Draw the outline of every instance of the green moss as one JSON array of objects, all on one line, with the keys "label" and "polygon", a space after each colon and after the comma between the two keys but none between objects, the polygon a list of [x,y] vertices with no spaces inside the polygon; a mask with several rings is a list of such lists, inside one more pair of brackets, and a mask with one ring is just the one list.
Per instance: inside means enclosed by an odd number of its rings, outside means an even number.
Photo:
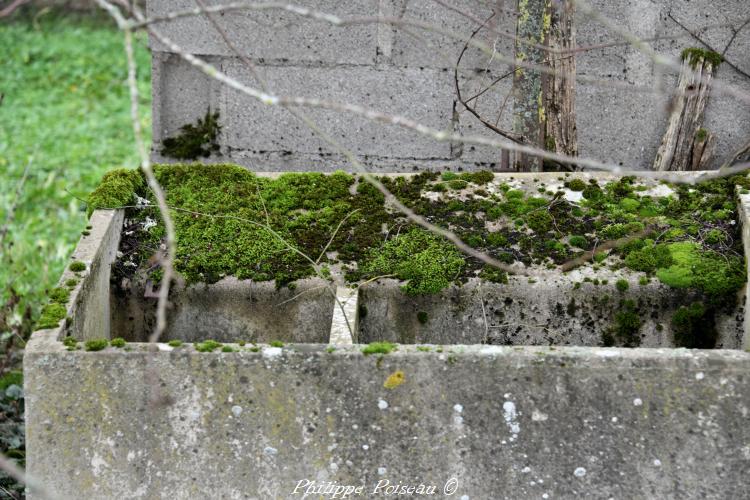
[{"label": "green moss", "polygon": [[181,347],[183,345],[183,341],[182,341],[178,339],[174,339],[167,342],[167,343],[170,347],[177,348]]},{"label": "green moss", "polygon": [[464,180],[460,179],[456,179],[449,181],[448,184],[451,189],[458,190],[464,189],[468,186],[468,182]]},{"label": "green moss", "polygon": [[65,285],[68,287],[72,288],[76,286],[78,284],[78,280],[74,278],[70,278],[65,281]]},{"label": "green moss", "polygon": [[621,292],[623,292],[627,291],[629,287],[629,283],[627,280],[623,279],[619,279],[615,284],[617,290]]},{"label": "green moss", "polygon": [[64,305],[57,303],[50,303],[43,308],[36,326],[37,329],[45,329],[56,328],[63,319],[65,319],[67,312]]},{"label": "green moss", "polygon": [[608,240],[612,240],[621,238],[630,234],[644,229],[644,224],[634,221],[633,222],[623,223],[614,223],[607,225],[601,229],[600,233],[602,237]]},{"label": "green moss", "polygon": [[450,181],[459,178],[458,174],[457,174],[453,172],[447,171],[442,173],[441,178],[444,181]]},{"label": "green moss", "polygon": [[673,261],[672,255],[668,247],[662,244],[657,245],[649,244],[638,250],[630,252],[625,259],[625,265],[632,270],[650,273],[655,271],[659,268],[664,268],[672,265]]},{"label": "green moss", "polygon": [[722,55],[713,51],[700,48],[687,48],[682,51],[681,56],[681,60],[687,60],[692,67],[694,67],[701,62],[701,60],[711,64],[715,68],[719,66],[724,60]]},{"label": "green moss", "polygon": [[138,169],[117,169],[111,171],[104,175],[98,187],[89,195],[88,202],[87,214],[90,218],[91,213],[97,209],[109,209],[132,205],[135,199],[134,195],[141,192],[145,189],[146,185],[142,172]]},{"label": "green moss", "polygon": [[409,295],[419,295],[436,293],[445,288],[457,277],[465,264],[465,260],[452,244],[447,241],[421,229],[414,229],[387,242],[381,249],[371,251],[368,259],[363,265],[364,272],[370,276],[394,275],[399,279],[408,281],[403,289]]},{"label": "green moss", "polygon": [[53,289],[49,293],[49,297],[51,301],[61,304],[67,304],[70,296],[70,291],[67,289],[58,287]]},{"label": "green moss", "polygon": [[269,344],[271,347],[282,348],[284,347],[284,343],[282,341],[276,340],[272,340],[274,341],[269,342]]},{"label": "green moss", "polygon": [[587,186],[586,182],[581,179],[572,179],[564,183],[565,186],[572,191],[581,192],[585,190]]},{"label": "green moss", "polygon": [[639,278],[639,284],[642,286],[648,285],[649,281],[649,278],[645,276],[643,276]]},{"label": "green moss", "polygon": [[87,267],[86,264],[80,261],[73,261],[69,266],[69,270],[73,271],[74,272],[80,272],[85,271]]},{"label": "green moss", "polygon": [[123,338],[119,337],[118,337],[116,338],[115,338],[110,341],[110,345],[117,348],[121,348],[125,347],[126,343],[126,342]]},{"label": "green moss", "polygon": [[330,354],[336,351],[336,348],[333,346],[329,346],[326,348],[326,352]]},{"label": "green moss", "polygon": [[740,289],[745,282],[745,267],[742,259],[734,256],[723,256],[710,251],[702,251],[697,243],[685,241],[668,245],[673,262],[671,266],[657,270],[656,276],[664,283],[675,288],[696,288],[712,298],[717,299],[728,296]]},{"label": "green moss", "polygon": [[615,314],[613,329],[614,337],[622,343],[626,347],[636,347],[640,345],[640,339],[639,332],[641,325],[640,317],[636,311],[633,301],[624,301],[622,309]]},{"label": "green moss", "polygon": [[417,346],[416,349],[421,352],[430,352],[431,350],[432,349],[428,346]]},{"label": "green moss", "polygon": [[695,136],[695,140],[699,142],[705,140],[708,134],[707,130],[703,128],[700,128],[696,131]]},{"label": "green moss", "polygon": [[374,342],[369,344],[362,349],[362,353],[365,355],[380,354],[386,355],[396,350],[397,350],[397,345],[393,343],[387,342]]},{"label": "green moss", "polygon": [[675,347],[697,348],[714,349],[718,335],[715,325],[714,315],[713,311],[700,302],[694,302],[690,306],[684,307],[680,307],[674,314],[671,321],[674,338]]},{"label": "green moss", "polygon": [[419,311],[417,314],[417,318],[420,324],[427,324],[429,318],[427,313],[423,311]]},{"label": "green moss", "polygon": [[583,236],[578,235],[574,235],[569,238],[569,244],[572,246],[578,247],[579,248],[584,249],[588,247],[588,240]]},{"label": "green moss", "polygon": [[725,232],[720,229],[715,228],[708,231],[704,237],[704,242],[711,244],[717,244],[727,240],[727,236]]},{"label": "green moss", "polygon": [[507,236],[499,232],[490,232],[485,235],[486,240],[488,244],[497,247],[505,247],[508,245],[508,241]]},{"label": "green moss", "polygon": [[524,192],[520,190],[511,189],[507,191],[506,190],[505,195],[508,200],[519,200],[524,198]]},{"label": "green moss", "polygon": [[619,203],[621,209],[627,212],[635,213],[640,206],[640,201],[632,198],[622,198]]},{"label": "green moss", "polygon": [[96,351],[100,351],[104,349],[109,345],[109,341],[106,339],[92,339],[94,340],[89,340],[84,343],[84,347],[85,351],[89,351],[93,352]]},{"label": "green moss", "polygon": [[218,135],[221,129],[218,112],[212,113],[209,108],[204,117],[197,120],[196,124],[189,124],[183,125],[180,129],[180,134],[174,137],[164,139],[161,153],[165,156],[182,160],[195,160],[202,157],[207,157],[219,150]]},{"label": "green moss", "polygon": [[460,178],[466,181],[474,183],[478,185],[484,185],[494,180],[494,173],[490,171],[478,171],[476,172],[470,172],[461,174]]},{"label": "green moss", "polygon": [[480,272],[479,277],[484,280],[495,283],[504,284],[508,284],[508,277],[507,272],[490,265],[485,265]]},{"label": "green moss", "polygon": [[597,185],[591,184],[585,187],[581,195],[587,200],[595,201],[600,199],[604,196],[601,188]]},{"label": "green moss", "polygon": [[196,351],[201,352],[212,352],[217,349],[222,347],[222,343],[212,340],[206,340],[206,341],[194,344]]},{"label": "green moss", "polygon": [[236,352],[236,351],[232,346],[228,345],[224,345],[221,349],[221,352],[229,353],[230,352]]},{"label": "green moss", "polygon": [[70,336],[66,336],[63,340],[62,342],[65,347],[71,348],[75,349],[77,346],[77,341],[74,337]]},{"label": "green moss", "polygon": [[547,232],[552,228],[553,220],[554,220],[551,214],[546,209],[540,209],[529,213],[526,219],[526,223],[530,229],[538,233],[543,233]]}]

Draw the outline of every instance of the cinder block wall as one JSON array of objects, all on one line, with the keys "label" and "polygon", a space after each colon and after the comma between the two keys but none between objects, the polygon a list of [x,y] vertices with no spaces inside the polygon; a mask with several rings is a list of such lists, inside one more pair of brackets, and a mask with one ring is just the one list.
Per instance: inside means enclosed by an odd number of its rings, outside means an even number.
[{"label": "cinder block wall", "polygon": [[[496,137],[456,102],[454,67],[465,42],[412,26],[399,27],[370,23],[339,27],[279,10],[228,12],[214,16],[243,54],[249,56],[275,95],[312,97],[359,104],[393,114],[400,114],[439,129]],[[205,76],[153,39],[153,132],[155,161],[170,161],[159,154],[161,141],[205,114],[208,108],[221,112],[221,153],[209,161],[232,161],[257,171],[350,169],[345,160],[285,110],[264,105]],[[676,84],[676,72],[654,66],[652,60],[579,10],[576,25],[579,48],[621,43],[577,53],[578,74],[590,80],[576,83],[579,154],[636,168],[650,167],[667,123],[669,92]],[[452,168],[500,170],[500,151],[435,141],[397,127],[373,123],[350,114],[309,109],[308,113],[324,131],[357,154],[372,171],[404,171]],[[619,26],[644,39],[660,38],[650,44],[659,55],[677,59],[682,49],[701,45],[682,26],[694,32],[713,48],[721,52],[734,34],[728,23],[738,26],[750,13],[747,0],[634,0],[629,2],[592,1],[593,6]],[[345,18],[382,16],[422,21],[468,36],[477,25],[465,16],[427,0],[301,0],[295,3]],[[229,49],[213,26],[204,17],[188,17],[157,25],[161,32],[187,51],[203,58],[225,73],[251,86],[260,86],[240,59]],[[706,114],[706,127],[717,134],[716,166],[750,136],[750,106],[735,97],[714,92]],[[465,97],[471,96],[488,83],[508,72],[513,53],[512,36],[497,36],[485,30],[475,38],[497,49],[494,60],[472,47],[462,59],[459,82]],[[513,80],[507,76],[478,99],[477,110],[506,130],[510,130],[512,98],[503,103]],[[725,56],[746,73],[750,73],[750,26],[738,33]],[[487,20],[497,2],[486,0],[447,1],[477,19]],[[723,63],[716,79],[750,95],[750,79]],[[194,0],[151,0],[147,12],[152,15],[195,8]],[[511,35],[515,30],[515,13],[503,11],[493,19],[497,30]],[[513,11],[514,2],[502,3]]]}]

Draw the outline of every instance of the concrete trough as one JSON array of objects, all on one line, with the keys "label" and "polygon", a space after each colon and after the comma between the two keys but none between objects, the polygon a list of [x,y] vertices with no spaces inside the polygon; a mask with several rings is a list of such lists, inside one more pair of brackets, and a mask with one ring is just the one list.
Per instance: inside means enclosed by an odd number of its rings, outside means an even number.
[{"label": "concrete trough", "polygon": [[[597,347],[612,310],[584,298],[616,292],[587,282],[576,288],[581,276],[513,277],[507,285],[472,282],[431,297],[406,297],[397,282],[383,281],[353,289],[330,289],[314,280],[298,283],[295,291],[230,279],[213,284],[177,288],[171,302],[168,330],[158,345],[143,343],[152,326],[155,301],[139,292],[125,298],[112,293],[111,264],[115,261],[124,216],[121,211],[95,211],[90,235],[83,237],[71,259],[87,264],[66,305],[68,316],[57,328],[37,331],[28,343],[24,360],[27,422],[27,472],[63,498],[277,498],[332,497],[322,491],[351,491],[347,497],[378,498],[395,486],[464,498],[741,498],[750,468],[750,353],[746,353],[745,302],[717,322],[720,348],[711,350],[670,349],[669,319],[675,308],[691,300],[654,282],[625,293],[644,308],[641,346],[635,349]],[[80,341],[124,337],[128,344],[93,352],[64,345],[66,335]],[[738,195],[746,256],[750,239],[747,221],[750,195]],[[392,352],[366,355],[362,343],[386,341],[402,343]],[[199,352],[199,343],[211,339],[224,342],[224,351]],[[177,348],[166,343],[168,339],[187,342]],[[77,274],[67,269],[61,283]]]}]

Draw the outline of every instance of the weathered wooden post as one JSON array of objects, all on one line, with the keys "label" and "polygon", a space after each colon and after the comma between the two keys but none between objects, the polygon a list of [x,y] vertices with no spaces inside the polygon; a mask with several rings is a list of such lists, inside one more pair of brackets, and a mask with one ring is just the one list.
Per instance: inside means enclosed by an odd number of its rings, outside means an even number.
[{"label": "weathered wooden post", "polygon": [[[523,143],[539,147],[544,146],[544,103],[542,95],[542,76],[540,71],[526,67],[517,66],[513,82],[513,132],[522,137]],[[543,65],[546,57],[546,51],[541,47],[545,43],[548,30],[548,0],[517,0],[517,15],[515,49],[515,57],[516,61],[539,66]],[[525,171],[542,171],[542,159],[538,157],[517,153],[513,165],[516,170]]]},{"label": "weathered wooden post", "polygon": [[682,65],[679,77],[677,93],[672,102],[670,119],[654,162],[653,170],[666,171],[703,170],[707,168],[712,156],[715,138],[712,133],[703,128],[704,112],[709,98],[711,83],[716,69],[723,60],[720,54],[703,49],[692,48],[682,51]]},{"label": "weathered wooden post", "polygon": [[547,55],[547,64],[552,72],[543,76],[543,103],[545,114],[545,149],[569,156],[577,156],[577,135],[575,101],[575,87],[576,65],[574,50],[576,46],[576,33],[574,20],[575,12],[575,4],[573,0],[559,0],[552,3],[550,10],[550,26],[548,36],[548,45],[550,49]]},{"label": "weathered wooden post", "polygon": [[[513,89],[513,132],[522,137],[522,143],[558,153],[575,156],[577,152],[577,139],[575,119],[575,56],[572,50],[575,46],[574,5],[573,0],[518,0],[517,7],[518,17],[516,25],[515,58],[518,62],[550,69],[546,71],[518,65],[514,74]],[[525,171],[543,171],[543,162],[541,158],[531,155],[517,154],[514,163],[515,169]]]}]

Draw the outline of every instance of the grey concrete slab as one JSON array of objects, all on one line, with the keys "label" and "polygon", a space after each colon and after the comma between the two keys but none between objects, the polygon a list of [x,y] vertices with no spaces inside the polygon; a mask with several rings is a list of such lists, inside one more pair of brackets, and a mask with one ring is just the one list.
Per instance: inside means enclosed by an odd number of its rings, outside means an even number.
[{"label": "grey concrete slab", "polygon": [[49,347],[35,334],[24,357],[27,418],[27,472],[63,498],[301,498],[304,481],[362,487],[362,498],[376,498],[375,489],[381,483],[434,486],[438,498],[455,489],[455,498],[556,498],[593,497],[717,499],[743,498],[750,461],[750,435],[746,423],[750,393],[750,354],[738,351],[695,351],[660,349],[604,349],[471,346],[424,353],[406,345],[386,356],[364,356],[357,345],[328,352],[324,346],[263,347],[260,352],[198,353],[187,345],[175,350],[148,352],[145,345],[134,345],[131,352],[110,348],[99,353],[67,352],[61,347]]}]

